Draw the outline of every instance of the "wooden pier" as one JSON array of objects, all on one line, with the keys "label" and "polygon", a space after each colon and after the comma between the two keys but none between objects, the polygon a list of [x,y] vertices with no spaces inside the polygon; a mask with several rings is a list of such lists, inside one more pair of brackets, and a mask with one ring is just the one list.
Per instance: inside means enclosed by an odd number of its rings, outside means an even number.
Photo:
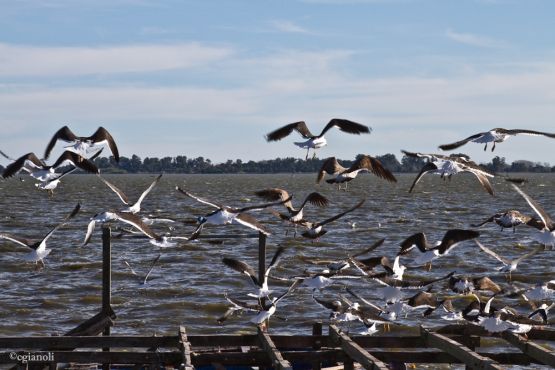
[{"label": "wooden pier", "polygon": [[[464,364],[467,369],[503,369],[511,365],[516,366],[538,364],[555,368],[555,330],[533,329],[525,337],[507,332],[493,335],[472,324],[446,326],[438,329],[414,328],[405,332],[383,334],[371,336],[352,336],[330,323],[325,334],[321,323],[314,323],[311,335],[282,335],[265,332],[259,328],[251,335],[188,335],[185,327],[176,328],[175,335],[161,336],[112,336],[109,330],[117,316],[111,308],[111,229],[103,227],[103,244],[102,305],[100,312],[63,336],[0,337],[0,365],[9,364],[17,368],[56,369],[58,364],[66,364],[70,367],[82,369],[84,364],[87,368],[101,369],[119,368],[182,369],[207,368],[219,370],[233,366],[267,368],[279,370],[300,369],[343,369],[350,370],[359,367],[374,369],[404,368],[406,363],[421,364]],[[242,237],[259,238],[259,273],[263,275],[265,269],[266,239],[263,234],[250,234]]]}]

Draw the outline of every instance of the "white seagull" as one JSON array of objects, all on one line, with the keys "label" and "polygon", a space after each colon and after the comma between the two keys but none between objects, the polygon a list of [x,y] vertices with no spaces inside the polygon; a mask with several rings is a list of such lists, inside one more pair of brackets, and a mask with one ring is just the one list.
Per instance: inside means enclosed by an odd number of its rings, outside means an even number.
[{"label": "white seagull", "polygon": [[537,237],[537,241],[545,245],[555,246],[555,224],[547,212],[533,199],[528,195],[521,190],[517,185],[511,184],[516,191],[526,200],[530,207],[534,210],[541,220],[545,226],[541,230],[540,234]]},{"label": "white seagull", "polygon": [[453,150],[469,142],[473,142],[485,144],[484,151],[487,150],[488,143],[493,143],[491,151],[494,151],[496,144],[503,142],[512,136],[522,134],[526,135],[543,136],[555,138],[555,134],[524,129],[514,129],[494,128],[494,129],[476,134],[464,139],[450,144],[440,145],[439,148],[443,150]]},{"label": "white seagull", "polygon": [[140,212],[141,208],[141,204],[144,199],[149,193],[157,184],[160,180],[163,174],[159,174],[151,184],[140,196],[136,202],[132,204],[129,200],[125,193],[113,184],[104,178],[99,175],[98,176],[103,183],[107,185],[110,189],[116,193],[121,201],[129,207],[120,210],[120,212],[132,213],[134,214]]},{"label": "white seagull", "polygon": [[4,233],[0,233],[0,239],[4,239],[9,240],[15,243],[32,249],[30,253],[24,257],[25,260],[31,262],[40,263],[44,267],[44,258],[48,256],[52,249],[46,249],[46,242],[52,235],[55,231],[66,224],[68,220],[72,218],[79,212],[80,208],[80,204],[78,203],[69,215],[66,216],[63,221],[50,230],[41,240],[31,240]]},{"label": "white seagull", "polygon": [[316,155],[315,150],[327,145],[327,141],[324,136],[328,130],[334,127],[338,127],[341,131],[352,134],[370,133],[372,129],[366,126],[349,120],[335,118],[330,120],[319,135],[312,134],[304,121],[295,122],[284,126],[266,135],[266,141],[278,141],[289,135],[294,130],[298,132],[301,136],[307,140],[303,142],[295,142],[294,144],[302,148],[306,148],[307,150],[306,159],[308,159],[309,150],[314,149],[313,157]]},{"label": "white seagull", "polygon": [[118,149],[114,140],[110,133],[104,127],[99,127],[91,136],[85,137],[77,137],[66,125],[56,132],[50,141],[45,151],[44,159],[48,159],[50,153],[58,140],[61,140],[72,144],[66,146],[66,150],[74,152],[86,158],[88,152],[92,149],[101,145],[107,144],[109,147],[116,162],[119,162],[119,154]]},{"label": "white seagull", "polygon": [[510,260],[501,256],[490,249],[484,246],[482,243],[475,239],[475,243],[486,253],[501,262],[504,265],[498,268],[497,267],[497,271],[504,272],[508,274],[508,280],[511,281],[511,273],[517,269],[518,265],[521,261],[534,255],[545,249],[541,246],[515,259]]}]

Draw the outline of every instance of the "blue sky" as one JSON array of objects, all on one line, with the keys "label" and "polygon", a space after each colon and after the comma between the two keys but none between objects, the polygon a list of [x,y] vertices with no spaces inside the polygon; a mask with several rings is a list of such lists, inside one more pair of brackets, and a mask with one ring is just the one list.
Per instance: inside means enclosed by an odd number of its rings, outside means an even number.
[{"label": "blue sky", "polygon": [[[327,136],[329,145],[318,153],[320,157],[354,158],[359,152],[374,155],[393,153],[400,159],[400,149],[437,153],[437,145],[452,142],[495,127],[526,128],[555,133],[555,3],[551,1],[473,0],[462,1],[391,0],[207,1],[100,0],[17,0],[0,2],[0,149],[15,157],[33,151],[42,154],[51,135],[65,123],[78,135],[88,136],[101,124],[115,136],[122,155],[204,157],[219,162],[231,159],[255,160],[289,156],[304,157],[304,151],[291,144],[300,138],[295,134],[278,142],[266,143],[263,135],[290,122],[304,120],[317,133],[333,117],[350,119],[373,127],[372,135],[352,136],[333,130]],[[510,160],[521,159],[554,163],[555,142],[548,138],[520,136],[500,145],[494,153]],[[481,145],[469,144],[462,149],[477,161],[490,161],[492,152],[484,153]]]}]

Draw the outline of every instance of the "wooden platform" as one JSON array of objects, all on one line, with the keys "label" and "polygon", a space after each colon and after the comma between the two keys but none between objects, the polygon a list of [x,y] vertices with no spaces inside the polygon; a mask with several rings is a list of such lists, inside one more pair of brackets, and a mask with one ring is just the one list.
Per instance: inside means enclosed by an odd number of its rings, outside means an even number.
[{"label": "wooden platform", "polygon": [[[280,369],[320,369],[327,367],[353,369],[356,364],[367,369],[402,368],[404,363],[449,364],[464,364],[471,369],[504,369],[508,365],[542,364],[555,368],[555,354],[552,349],[555,344],[555,330],[532,330],[527,338],[506,332],[493,336],[474,325],[451,325],[432,331],[420,328],[415,335],[349,336],[334,325],[329,326],[327,335],[322,335],[322,324],[315,323],[312,335],[271,335],[260,330],[253,335],[200,335],[188,336],[183,326],[172,336],[121,336],[0,337],[0,364],[12,364],[24,369],[26,364],[13,360],[18,356],[48,356],[48,361],[29,361],[28,364],[38,368],[48,365],[55,369],[55,364],[70,363],[75,368],[77,364],[86,364],[90,367],[127,365],[138,369],[142,367],[188,369],[207,367],[218,369],[234,366],[261,367]],[[492,341],[498,341],[489,351],[482,347],[484,339],[490,347]]]}]

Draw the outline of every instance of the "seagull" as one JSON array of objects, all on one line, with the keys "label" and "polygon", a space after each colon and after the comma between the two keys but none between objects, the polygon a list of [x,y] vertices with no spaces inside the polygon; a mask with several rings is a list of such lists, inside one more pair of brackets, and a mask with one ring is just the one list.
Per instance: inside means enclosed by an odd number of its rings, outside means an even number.
[{"label": "seagull", "polygon": [[555,290],[552,284],[555,284],[555,279],[547,282],[541,282],[536,284],[535,287],[527,291],[524,295],[525,298],[532,301],[536,301],[555,300]]},{"label": "seagull", "polygon": [[555,303],[551,303],[550,305],[543,303],[527,316],[531,319],[535,316],[538,315],[541,317],[542,321],[544,324],[548,324],[548,314],[550,310],[554,307],[555,307]]},{"label": "seagull", "polygon": [[494,175],[488,172],[469,159],[467,156],[447,156],[436,154],[427,154],[411,152],[403,150],[402,151],[407,157],[426,158],[428,161],[422,168],[420,172],[415,179],[409,190],[410,193],[423,176],[429,172],[439,174],[443,180],[446,178],[450,179],[452,175],[462,172],[468,172],[473,174],[484,188],[490,195],[494,195],[494,191],[492,186],[488,179],[488,177],[494,178]]},{"label": "seagull", "polygon": [[505,258],[499,255],[490,249],[486,247],[480,242],[478,240],[474,240],[477,245],[486,253],[501,262],[504,265],[496,269],[499,270],[497,271],[508,273],[508,280],[511,281],[511,273],[516,270],[519,263],[523,260],[532,256],[544,249],[543,245],[515,259],[511,260]]},{"label": "seagull", "polygon": [[65,151],[56,161],[52,166],[48,166],[33,153],[29,153],[19,158],[14,162],[7,166],[2,175],[3,178],[8,178],[13,176],[22,170],[28,172],[30,176],[40,181],[45,182],[57,179],[61,175],[54,171],[59,168],[70,165],[74,167],[77,167],[89,173],[99,173],[99,170],[94,163],[70,151]]},{"label": "seagull", "polygon": [[523,224],[542,230],[545,226],[542,222],[532,217],[523,214],[516,210],[510,210],[503,212],[499,212],[495,214],[489,218],[478,224],[471,224],[472,227],[480,227],[489,222],[494,222],[500,226],[501,226],[502,232],[504,228],[512,228],[514,233],[516,230],[516,226]]},{"label": "seagull", "polygon": [[[185,237],[173,237],[161,236],[152,231],[149,226],[144,223],[140,217],[132,213],[113,211],[105,211],[92,217],[88,225],[86,235],[82,247],[89,243],[96,225],[98,222],[102,223],[114,221],[121,221],[134,227],[149,238],[151,244],[161,247],[170,247],[175,244],[170,242],[173,239]],[[194,239],[197,235],[193,234],[190,238],[184,238],[189,240]]]},{"label": "seagull", "polygon": [[264,273],[264,277],[263,281],[259,281],[257,275],[252,267],[246,263],[233,258],[224,257],[222,261],[227,266],[239,272],[247,275],[257,290],[257,294],[248,294],[250,296],[258,298],[267,297],[272,291],[268,287],[268,277],[270,272],[272,268],[276,267],[280,260],[285,248],[280,246],[276,251],[270,263],[266,269]]},{"label": "seagull", "polygon": [[304,142],[295,142],[294,144],[302,148],[306,148],[307,150],[306,159],[308,159],[309,149],[314,149],[313,159],[315,156],[315,150],[327,145],[327,141],[324,136],[328,130],[334,127],[338,127],[341,131],[352,134],[371,133],[371,128],[355,122],[343,119],[334,118],[327,124],[319,135],[313,135],[308,128],[304,121],[295,122],[284,126],[266,135],[267,142],[280,140],[287,136],[294,130],[298,132],[303,138],[308,139]]},{"label": "seagull", "polygon": [[196,196],[176,186],[176,190],[187,196],[201,203],[202,203],[218,209],[204,216],[198,217],[198,221],[199,225],[193,234],[199,235],[205,223],[222,224],[222,225],[236,223],[243,225],[260,232],[266,235],[270,235],[270,232],[252,216],[244,212],[255,209],[260,209],[283,204],[287,202],[289,199],[272,203],[251,206],[240,208],[235,208],[222,205],[212,202]]},{"label": "seagull", "polygon": [[449,251],[461,242],[468,240],[477,238],[480,234],[476,231],[472,230],[452,229],[446,232],[442,240],[433,245],[429,244],[424,233],[418,233],[409,237],[401,243],[401,248],[398,255],[404,255],[411,251],[416,246],[420,254],[415,259],[416,264],[423,264],[430,263],[430,269],[431,267],[431,261],[449,253]]},{"label": "seagull", "polygon": [[66,146],[66,150],[67,150],[77,153],[86,158],[87,153],[93,148],[105,144],[109,147],[116,162],[119,162],[119,156],[118,149],[114,140],[110,133],[104,127],[99,127],[91,136],[85,137],[77,137],[66,125],[56,132],[50,141],[45,151],[44,159],[48,159],[51,152],[57,141],[60,140],[73,144]]},{"label": "seagull", "polygon": [[149,193],[157,184],[160,180],[162,176],[160,173],[148,188],[143,192],[135,203],[131,204],[126,194],[109,181],[99,175],[98,176],[102,182],[108,186],[111,190],[115,192],[123,203],[129,207],[120,210],[120,212],[132,213],[134,214],[138,213],[141,209],[141,204],[144,199]]},{"label": "seagull", "polygon": [[489,131],[479,133],[471,136],[463,140],[450,144],[440,145],[439,148],[443,150],[453,150],[469,142],[485,143],[484,150],[486,152],[488,143],[493,143],[491,151],[494,151],[496,143],[501,143],[508,139],[509,137],[521,134],[539,136],[546,136],[551,138],[555,138],[555,134],[523,129],[513,129],[495,128]]},{"label": "seagull", "polygon": [[318,240],[322,236],[327,233],[327,230],[323,230],[323,226],[334,221],[355,210],[363,205],[365,201],[365,198],[358,203],[354,206],[332,217],[320,222],[311,222],[304,220],[299,222],[308,229],[302,233],[302,236],[306,238]]},{"label": "seagull", "polygon": [[[141,280],[141,284],[145,285],[146,284],[147,284],[148,277],[149,277],[156,264],[160,258],[161,256],[161,254],[159,254],[152,262],[150,267],[146,275]],[[123,263],[129,268],[131,273],[136,276],[138,276],[138,275],[126,260],[123,260]]]},{"label": "seagull", "polygon": [[52,235],[55,231],[66,224],[68,220],[72,218],[79,212],[80,208],[79,202],[74,208],[71,213],[66,216],[63,221],[50,230],[41,240],[31,240],[22,238],[8,234],[4,233],[0,233],[0,239],[4,239],[9,240],[15,243],[32,249],[30,253],[24,257],[26,261],[35,262],[35,264],[40,263],[43,268],[44,266],[44,258],[48,256],[52,249],[46,249],[46,242]]},{"label": "seagull", "polygon": [[375,175],[390,182],[397,182],[397,180],[391,172],[383,166],[379,160],[368,155],[359,155],[351,167],[347,168],[340,165],[335,157],[330,157],[325,160],[318,174],[316,182],[320,184],[326,173],[335,176],[334,178],[325,180],[329,184],[337,183],[339,188],[340,190],[340,184],[345,183],[345,190],[347,190],[347,183],[357,177],[360,172],[371,172]]},{"label": "seagull", "polygon": [[268,189],[265,189],[255,192],[256,195],[270,201],[283,201],[283,204],[288,211],[288,214],[277,212],[272,212],[283,220],[292,223],[295,227],[295,237],[296,235],[296,228],[300,221],[303,220],[304,215],[303,211],[306,204],[309,203],[318,207],[326,207],[329,203],[328,199],[319,193],[317,192],[313,192],[308,195],[298,209],[294,208],[290,200],[291,198],[287,191],[279,188],[272,188]]},{"label": "seagull", "polygon": [[555,224],[547,212],[533,199],[528,195],[521,190],[517,185],[511,184],[516,191],[526,200],[530,207],[534,210],[541,220],[545,226],[541,230],[541,232],[537,238],[537,241],[545,245],[555,246]]}]

